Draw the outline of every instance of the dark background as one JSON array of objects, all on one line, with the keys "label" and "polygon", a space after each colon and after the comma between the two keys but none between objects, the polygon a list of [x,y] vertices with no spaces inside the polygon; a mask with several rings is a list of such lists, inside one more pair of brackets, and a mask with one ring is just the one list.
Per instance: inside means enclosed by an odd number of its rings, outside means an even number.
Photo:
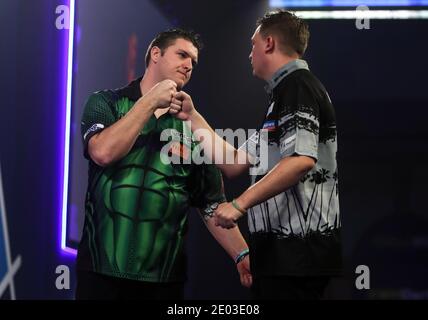
[{"label": "dark background", "polygon": [[[338,126],[340,206],[343,217],[343,250],[346,269],[345,276],[334,281],[327,292],[327,299],[428,299],[428,294],[428,213],[426,207],[428,172],[426,168],[428,132],[427,123],[428,87],[425,75],[428,70],[428,45],[425,39],[428,28],[428,20],[371,20],[370,30],[357,30],[353,20],[310,20],[311,38],[306,57],[311,69],[321,80],[328,90],[336,109]],[[22,265],[15,278],[17,299],[72,299],[75,284],[74,257],[60,253],[58,241],[59,212],[61,205],[61,150],[63,63],[63,44],[66,31],[55,29],[55,7],[66,2],[61,0],[19,1],[0,1],[0,158],[12,257],[22,256]],[[161,14],[163,20],[156,19],[156,26],[165,25],[191,27],[200,33],[206,45],[200,56],[200,62],[186,91],[191,93],[198,108],[214,128],[255,128],[263,117],[267,101],[263,88],[264,83],[252,77],[248,57],[255,20],[267,9],[266,1],[227,1],[203,2],[187,1],[148,1]],[[191,213],[188,241],[189,277],[185,296],[190,299],[245,299],[249,297],[247,290],[241,287],[233,262],[212,238],[196,214]],[[138,52],[138,72],[143,73],[142,64],[146,47],[153,34],[144,31],[157,32],[142,11],[141,20],[133,23],[142,30]],[[55,286],[55,268],[61,264],[70,266],[72,290],[57,290]],[[371,290],[355,290],[355,269],[359,264],[370,267]],[[225,181],[228,196],[238,195],[248,184],[248,178],[244,177],[236,181]],[[99,6],[99,14],[106,17],[105,27],[99,26],[100,37],[106,37],[110,16],[108,5]],[[119,69],[114,87],[123,86],[127,80],[125,60],[110,62],[123,65],[123,74]],[[93,72],[105,72],[110,66],[96,65]],[[105,53],[94,47],[93,56],[102,59]],[[247,231],[245,219],[240,225],[245,236]],[[103,88],[101,83],[99,88],[80,88],[89,92]],[[86,171],[72,175],[86,179]],[[124,44],[124,57],[128,49]],[[82,84],[74,83],[75,89]]]}]

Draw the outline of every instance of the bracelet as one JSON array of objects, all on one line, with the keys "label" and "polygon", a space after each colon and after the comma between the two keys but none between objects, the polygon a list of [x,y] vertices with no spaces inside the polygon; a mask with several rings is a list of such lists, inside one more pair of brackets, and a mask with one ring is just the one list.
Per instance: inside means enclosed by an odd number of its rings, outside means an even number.
[{"label": "bracelet", "polygon": [[239,253],[235,259],[235,263],[237,264],[241,262],[248,254],[249,256],[249,249],[247,249],[249,248],[245,249],[240,253]]},{"label": "bracelet", "polygon": [[246,215],[246,210],[243,209],[237,204],[236,199],[233,199],[231,203],[232,203],[232,206],[244,215],[245,213]]}]

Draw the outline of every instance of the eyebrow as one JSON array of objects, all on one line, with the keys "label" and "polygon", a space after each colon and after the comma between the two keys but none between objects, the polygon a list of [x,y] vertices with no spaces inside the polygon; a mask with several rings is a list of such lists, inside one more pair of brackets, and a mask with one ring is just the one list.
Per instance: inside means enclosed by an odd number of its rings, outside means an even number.
[{"label": "eyebrow", "polygon": [[197,65],[198,64],[197,60],[193,57],[192,57],[190,53],[183,49],[179,49],[177,50],[181,53],[184,53],[186,56],[191,58],[192,59],[192,63],[193,65]]}]

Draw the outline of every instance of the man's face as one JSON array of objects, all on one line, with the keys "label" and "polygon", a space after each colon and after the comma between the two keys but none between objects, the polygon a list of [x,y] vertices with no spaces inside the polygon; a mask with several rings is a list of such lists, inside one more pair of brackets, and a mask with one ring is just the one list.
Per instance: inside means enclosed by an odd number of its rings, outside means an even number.
[{"label": "man's face", "polygon": [[264,40],[260,34],[260,27],[258,27],[255,31],[251,39],[252,45],[252,49],[249,58],[251,62],[253,71],[253,75],[260,78],[263,78],[263,68],[265,57],[264,49],[263,47],[265,41]]},{"label": "man's face", "polygon": [[266,48],[266,41],[260,33],[260,25],[256,30],[251,38],[251,44],[252,44],[250,56],[249,56],[251,63],[252,68],[253,66],[253,75],[261,79],[266,80],[266,65],[267,61]]},{"label": "man's face", "polygon": [[198,57],[198,50],[190,41],[180,38],[175,40],[175,43],[171,45],[164,50],[164,54],[160,56],[157,65],[159,74],[162,79],[169,79],[176,82],[178,89],[180,89],[184,87],[190,79],[194,67],[196,66]]}]

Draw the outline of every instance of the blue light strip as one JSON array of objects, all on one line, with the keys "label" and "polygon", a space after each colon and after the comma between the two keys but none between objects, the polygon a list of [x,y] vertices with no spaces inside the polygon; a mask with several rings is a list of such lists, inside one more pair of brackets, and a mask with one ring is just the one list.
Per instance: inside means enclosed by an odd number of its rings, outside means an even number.
[{"label": "blue light strip", "polygon": [[75,9],[75,0],[69,0],[69,13],[70,15],[69,20],[70,24],[68,32],[68,46],[65,55],[67,68],[66,89],[65,114],[64,137],[63,163],[62,192],[62,202],[60,234],[60,244],[62,251],[69,254],[76,255],[76,250],[68,247],[66,243],[67,223],[68,196],[69,174],[70,139],[70,127],[71,109],[72,87],[73,59],[74,31]]},{"label": "blue light strip", "polygon": [[329,0],[274,0],[270,0],[269,3],[270,7],[282,7],[286,8],[301,7],[313,7],[317,8],[322,7],[356,7],[361,5],[377,7],[407,7],[428,6],[428,0]]}]

